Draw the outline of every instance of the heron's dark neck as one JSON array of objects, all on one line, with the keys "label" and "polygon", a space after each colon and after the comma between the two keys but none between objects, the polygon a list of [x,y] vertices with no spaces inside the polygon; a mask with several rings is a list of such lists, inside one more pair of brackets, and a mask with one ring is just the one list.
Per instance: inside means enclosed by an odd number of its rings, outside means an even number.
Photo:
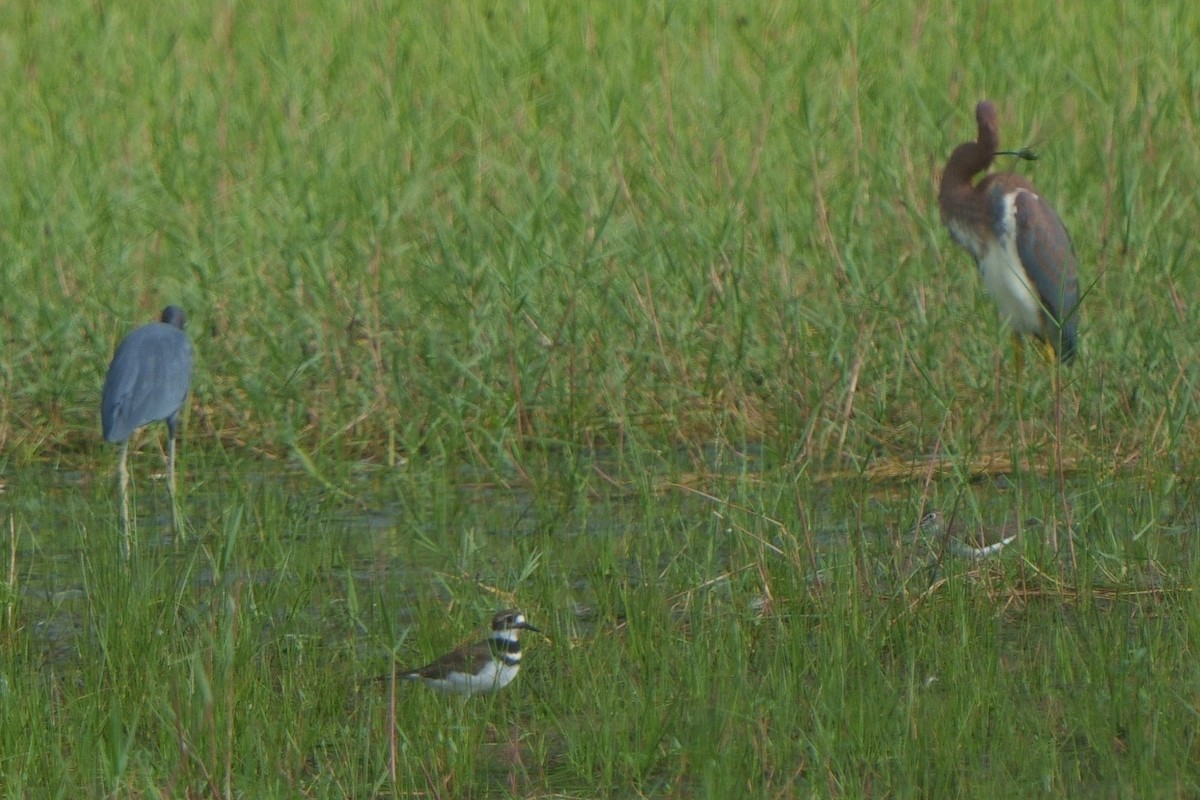
[{"label": "heron's dark neck", "polygon": [[995,157],[995,147],[985,145],[992,143],[967,142],[956,147],[949,158],[942,176],[939,191],[939,205],[944,219],[973,219],[978,214],[984,211],[982,198],[978,197],[972,182],[975,175],[988,169]]},{"label": "heron's dark neck", "polygon": [[994,149],[982,147],[978,142],[969,142],[960,145],[954,149],[947,163],[941,179],[939,198],[956,191],[971,191],[974,176],[988,169],[995,159]]}]

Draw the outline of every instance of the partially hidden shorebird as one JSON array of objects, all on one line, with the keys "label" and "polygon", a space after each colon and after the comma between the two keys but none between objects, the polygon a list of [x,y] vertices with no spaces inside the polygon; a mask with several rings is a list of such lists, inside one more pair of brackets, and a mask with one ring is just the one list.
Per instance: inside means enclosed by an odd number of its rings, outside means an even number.
[{"label": "partially hidden shorebird", "polygon": [[464,645],[449,652],[420,668],[400,671],[398,676],[406,680],[419,681],[431,688],[442,692],[469,695],[495,692],[511,683],[517,675],[521,661],[520,632],[526,630],[541,633],[539,629],[528,623],[522,613],[514,609],[504,609],[494,615],[488,637],[476,643]]},{"label": "partially hidden shorebird", "polygon": [[947,537],[950,552],[958,557],[973,560],[980,560],[998,553],[1018,538],[1019,527],[1009,524],[993,529],[981,529],[970,531],[964,534],[957,526],[948,527],[942,512],[933,509],[922,517],[919,524],[920,530],[931,537]]},{"label": "partially hidden shorebird", "polygon": [[180,414],[189,390],[193,359],[193,348],[184,329],[186,318],[182,308],[170,304],[162,311],[161,321],[143,325],[126,336],[116,349],[105,379],[101,403],[102,432],[105,441],[121,443],[118,472],[124,555],[128,556],[131,533],[128,493],[129,476],[127,462],[130,436],[139,428],[160,420],[165,421],[168,429],[167,469],[169,494],[172,506],[172,520],[177,532],[182,533],[175,488],[175,450]]},{"label": "partially hidden shorebird", "polygon": [[[1029,150],[1000,151],[996,107],[984,100],[976,105],[977,139],[960,144],[951,153],[941,179],[938,199],[941,215],[953,239],[976,259],[984,284],[1015,334],[1035,336],[1052,349],[1062,364],[1070,364],[1077,351],[1077,308],[1079,300],[1076,257],[1068,232],[1056,212],[1025,178],[1012,173],[992,173],[973,185],[974,176],[988,169],[997,155],[1010,155],[1029,160],[1037,159]],[[1018,372],[1022,361],[1019,345],[1016,352]]]}]

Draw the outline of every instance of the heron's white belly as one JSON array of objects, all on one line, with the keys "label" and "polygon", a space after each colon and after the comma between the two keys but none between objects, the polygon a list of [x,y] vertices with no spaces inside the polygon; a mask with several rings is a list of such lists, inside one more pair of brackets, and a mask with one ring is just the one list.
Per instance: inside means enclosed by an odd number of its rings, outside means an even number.
[{"label": "heron's white belly", "polygon": [[978,262],[985,287],[994,299],[1002,316],[1018,334],[1042,333],[1043,327],[1043,315],[1038,293],[1021,265],[1012,236],[1007,235],[987,247]]}]

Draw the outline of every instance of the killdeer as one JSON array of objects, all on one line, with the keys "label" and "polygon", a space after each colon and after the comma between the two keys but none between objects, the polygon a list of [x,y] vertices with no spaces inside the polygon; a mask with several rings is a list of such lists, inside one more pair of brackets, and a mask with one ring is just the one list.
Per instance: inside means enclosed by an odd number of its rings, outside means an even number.
[{"label": "killdeer", "polygon": [[496,612],[492,620],[490,633],[486,639],[454,649],[428,664],[417,669],[398,672],[399,677],[406,680],[418,680],[429,687],[442,692],[470,695],[497,691],[512,682],[519,671],[521,658],[519,635],[523,629],[541,633],[539,629],[528,623],[522,613],[512,608]]},{"label": "killdeer", "polygon": [[980,560],[996,554],[1018,538],[1019,528],[1006,525],[997,530],[968,532],[965,536],[955,527],[946,530],[944,515],[939,511],[933,510],[923,516],[919,524],[921,531],[932,536],[947,536],[950,550],[955,556],[973,560]]}]

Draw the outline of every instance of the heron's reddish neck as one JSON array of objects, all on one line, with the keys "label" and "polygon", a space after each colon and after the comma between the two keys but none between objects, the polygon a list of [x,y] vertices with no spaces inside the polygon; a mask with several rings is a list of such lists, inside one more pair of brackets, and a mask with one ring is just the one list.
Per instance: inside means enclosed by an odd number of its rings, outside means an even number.
[{"label": "heron's reddish neck", "polygon": [[994,159],[994,147],[988,147],[976,142],[967,142],[956,147],[949,158],[942,176],[939,193],[939,199],[943,205],[956,197],[961,198],[964,194],[970,194],[973,187],[971,182],[975,175],[988,169]]}]

